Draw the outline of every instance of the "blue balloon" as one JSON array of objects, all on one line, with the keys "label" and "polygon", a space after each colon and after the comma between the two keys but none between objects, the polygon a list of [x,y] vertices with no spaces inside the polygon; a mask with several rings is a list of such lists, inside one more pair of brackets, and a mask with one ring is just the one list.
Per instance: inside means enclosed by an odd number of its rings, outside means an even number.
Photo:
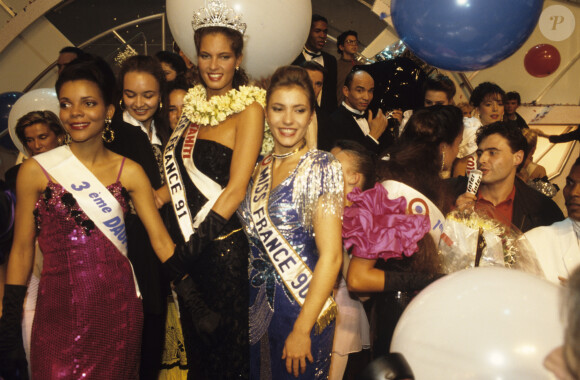
[{"label": "blue balloon", "polygon": [[[10,112],[15,102],[24,94],[20,92],[6,92],[1,94],[0,95],[0,134],[7,130],[8,126],[8,120]],[[18,150],[12,142],[10,135],[6,131],[6,133],[0,140],[0,145],[10,150]]]},{"label": "blue balloon", "polygon": [[396,30],[399,36],[411,51],[430,65],[443,69],[454,71],[474,71],[489,67],[512,55],[528,38],[536,25],[542,10],[543,0],[391,0],[391,16]]}]

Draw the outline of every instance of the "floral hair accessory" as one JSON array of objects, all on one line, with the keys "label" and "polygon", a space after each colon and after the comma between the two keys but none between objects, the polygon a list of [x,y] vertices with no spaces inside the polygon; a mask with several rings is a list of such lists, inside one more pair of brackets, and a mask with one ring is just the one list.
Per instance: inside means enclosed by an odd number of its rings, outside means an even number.
[{"label": "floral hair accessory", "polygon": [[430,231],[430,221],[428,215],[406,214],[407,203],[404,197],[389,200],[387,191],[380,183],[376,183],[374,187],[364,192],[356,187],[347,197],[353,204],[345,209],[343,217],[343,230],[342,234],[345,248],[353,247],[352,252],[353,256],[369,259],[380,259],[399,258],[403,255],[410,256],[418,250],[417,242]]}]

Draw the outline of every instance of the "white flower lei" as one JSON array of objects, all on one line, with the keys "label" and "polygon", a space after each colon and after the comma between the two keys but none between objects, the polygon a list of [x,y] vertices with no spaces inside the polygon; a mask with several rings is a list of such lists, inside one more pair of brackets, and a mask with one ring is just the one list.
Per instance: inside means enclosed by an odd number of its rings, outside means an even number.
[{"label": "white flower lei", "polygon": [[[183,114],[192,122],[199,125],[208,125],[215,126],[227,119],[227,117],[242,111],[252,103],[257,102],[265,108],[266,91],[260,88],[253,86],[240,86],[239,90],[232,89],[225,94],[213,96],[208,100],[204,85],[199,84],[190,89],[184,99],[184,103]],[[262,146],[262,154],[270,152],[273,147],[273,139],[268,125],[265,122],[264,134],[264,138]]]}]

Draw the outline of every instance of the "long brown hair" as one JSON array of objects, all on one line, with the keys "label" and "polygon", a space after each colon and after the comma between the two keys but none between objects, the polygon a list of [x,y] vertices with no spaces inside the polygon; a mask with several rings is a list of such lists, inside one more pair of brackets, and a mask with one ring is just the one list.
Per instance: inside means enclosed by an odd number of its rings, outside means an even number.
[{"label": "long brown hair", "polygon": [[[230,42],[230,46],[236,58],[240,57],[242,55],[243,47],[243,35],[235,30],[229,28],[216,26],[207,27],[196,30],[194,34],[194,41],[197,54],[199,55],[202,40],[204,36],[212,34],[223,34]],[[239,87],[243,85],[247,85],[249,81],[248,77],[244,70],[240,67],[235,71],[232,84],[233,89],[239,90]],[[198,71],[196,81],[206,86]]]},{"label": "long brown hair", "polygon": [[[377,166],[377,176],[379,181],[394,180],[407,184],[423,194],[428,198],[445,214],[451,209],[454,200],[449,196],[446,183],[440,178],[441,160],[439,149],[440,144],[444,142],[448,144],[452,142],[463,132],[463,119],[461,110],[454,106],[433,106],[415,112],[408,122],[404,133],[399,143],[389,149],[386,156],[379,160]],[[431,235],[427,234],[418,242],[419,250],[410,257],[406,257],[401,260],[390,260],[380,266],[385,269],[429,273],[435,273],[439,271],[440,263],[436,245]]]}]

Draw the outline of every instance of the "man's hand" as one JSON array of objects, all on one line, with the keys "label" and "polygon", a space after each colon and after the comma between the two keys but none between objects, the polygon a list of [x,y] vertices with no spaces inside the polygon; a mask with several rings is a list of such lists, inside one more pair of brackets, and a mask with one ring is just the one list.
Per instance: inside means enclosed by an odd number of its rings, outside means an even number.
[{"label": "man's hand", "polygon": [[369,126],[370,130],[369,135],[376,140],[380,140],[379,139],[385,131],[387,127],[388,123],[388,119],[381,109],[379,109],[375,118],[373,118],[372,111],[369,110],[368,119],[367,119]]},{"label": "man's hand", "polygon": [[456,201],[455,204],[458,209],[463,210],[470,207],[474,207],[477,198],[474,194],[466,192],[459,196]]}]

